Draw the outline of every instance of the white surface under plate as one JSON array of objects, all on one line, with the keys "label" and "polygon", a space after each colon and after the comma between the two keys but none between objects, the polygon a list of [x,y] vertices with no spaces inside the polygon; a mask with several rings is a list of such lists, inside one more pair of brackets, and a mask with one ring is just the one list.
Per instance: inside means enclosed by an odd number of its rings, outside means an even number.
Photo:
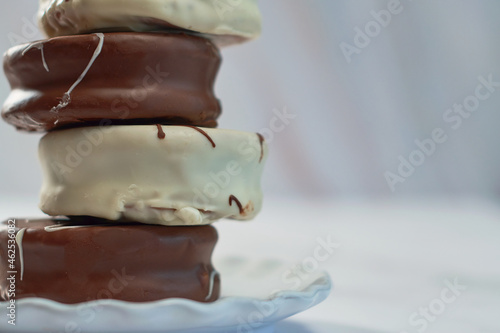
[{"label": "white surface under plate", "polygon": [[16,301],[16,326],[7,323],[8,318],[5,314],[7,302],[0,303],[1,313],[0,332],[46,333],[86,332],[91,333],[167,333],[180,332],[184,333],[237,332],[269,333],[274,331],[274,323],[318,304],[328,296],[332,286],[329,276],[324,272],[318,272],[290,280],[283,278],[285,272],[292,272],[293,266],[277,261],[251,261],[240,258],[225,258],[215,263],[222,276],[222,296],[218,301],[211,303],[201,303],[183,299],[173,299],[144,303],[132,303],[113,300],[101,300],[73,305],[67,305],[39,298],[29,298]]}]

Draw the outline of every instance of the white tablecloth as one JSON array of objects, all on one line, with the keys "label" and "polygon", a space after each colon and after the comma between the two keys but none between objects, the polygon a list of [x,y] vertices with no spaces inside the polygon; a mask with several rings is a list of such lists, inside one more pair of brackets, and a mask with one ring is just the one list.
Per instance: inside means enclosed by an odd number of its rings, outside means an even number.
[{"label": "white tablecloth", "polygon": [[[283,289],[289,287],[297,277],[315,269],[328,270],[336,287],[329,298],[320,305],[277,324],[276,333],[385,332],[468,332],[500,332],[500,208],[495,202],[471,198],[454,200],[435,198],[402,201],[384,200],[362,202],[327,200],[266,198],[263,211],[254,222],[221,221],[216,224],[220,239],[214,257],[239,256],[260,260],[277,259],[304,263],[305,268],[284,272]],[[36,210],[36,198],[5,198],[0,205],[0,218],[42,215]],[[329,242],[335,244],[329,253],[326,245],[320,250],[316,249]]]}]

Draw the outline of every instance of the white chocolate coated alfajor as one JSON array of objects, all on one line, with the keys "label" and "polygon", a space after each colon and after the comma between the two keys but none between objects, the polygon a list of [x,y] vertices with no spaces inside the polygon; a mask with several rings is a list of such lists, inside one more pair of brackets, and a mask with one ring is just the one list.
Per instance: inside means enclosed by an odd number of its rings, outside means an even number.
[{"label": "white chocolate coated alfajor", "polygon": [[120,126],[74,128],[50,132],[41,139],[39,147],[39,157],[43,172],[40,208],[49,215],[90,216],[114,220],[128,220],[151,224],[174,225],[201,225],[211,223],[221,218],[244,220],[252,219],[261,210],[262,200],[260,180],[264,163],[267,156],[267,145],[260,134],[232,130],[203,128],[188,126],[126,125]]},{"label": "white chocolate coated alfajor", "polygon": [[236,43],[255,38],[261,33],[261,17],[256,0],[126,0],[40,0],[39,19],[42,30],[50,37],[78,34],[92,32],[119,31],[151,31],[169,28],[181,28],[204,34],[213,39],[220,46]]}]

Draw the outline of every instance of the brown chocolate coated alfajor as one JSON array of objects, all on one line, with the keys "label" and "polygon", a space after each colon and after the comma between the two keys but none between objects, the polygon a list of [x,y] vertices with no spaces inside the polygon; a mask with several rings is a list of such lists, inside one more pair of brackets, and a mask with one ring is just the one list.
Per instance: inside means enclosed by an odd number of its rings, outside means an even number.
[{"label": "brown chocolate coated alfajor", "polygon": [[86,217],[79,217],[71,220],[50,218],[40,219],[11,219],[0,224],[0,301],[9,300],[10,271],[14,270],[8,260],[10,255],[15,257],[15,298],[39,297],[70,304],[100,299],[114,299],[133,302],[144,302],[176,297],[203,302],[215,301],[219,297],[220,283],[219,275],[211,265],[211,255],[217,240],[217,231],[211,226],[169,227],[130,223],[121,225],[107,224],[105,220]]},{"label": "brown chocolate coated alfajor", "polygon": [[4,70],[12,89],[3,107],[2,114],[4,120],[21,130],[32,131],[47,131],[68,127],[121,124],[154,124],[191,125],[207,127],[217,127],[216,121],[221,111],[220,104],[213,91],[213,86],[221,61],[219,50],[208,39],[183,33],[139,33],[120,32],[116,33],[100,33],[59,37],[14,47],[7,51],[4,58]]}]

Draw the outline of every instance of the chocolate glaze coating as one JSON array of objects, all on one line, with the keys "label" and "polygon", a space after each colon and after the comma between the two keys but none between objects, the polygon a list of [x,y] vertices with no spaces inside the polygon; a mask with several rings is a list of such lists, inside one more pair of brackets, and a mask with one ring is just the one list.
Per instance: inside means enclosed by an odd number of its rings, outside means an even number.
[{"label": "chocolate glaze coating", "polygon": [[[100,53],[98,48],[101,38],[96,34],[58,37],[11,48],[4,56],[4,70],[12,89],[3,107],[2,115],[5,120],[19,129],[29,131],[47,131],[68,127],[120,124],[162,124],[193,125],[207,127],[217,127],[216,120],[221,111],[220,104],[213,91],[213,86],[221,61],[219,50],[208,39],[179,32],[153,33],[122,32],[118,33],[104,33]],[[70,100],[66,106],[59,107],[64,96],[83,74],[82,79],[69,94]],[[92,55],[96,55],[95,61],[91,63]]]},{"label": "chocolate glaze coating", "polygon": [[[202,302],[209,302],[218,299],[220,288],[220,280],[218,274],[211,265],[211,255],[217,240],[217,231],[210,226],[170,227],[139,224],[103,225],[108,221],[89,217],[70,219],[59,218],[29,219],[15,219],[15,231],[26,228],[21,244],[23,250],[24,268],[23,278],[21,281],[20,245],[15,246],[15,267],[17,271],[15,283],[15,299],[30,297],[41,297],[64,303],[78,303],[92,300],[109,298],[134,302],[143,302],[175,297],[185,298]],[[13,242],[8,243],[8,220],[0,223],[0,301],[8,300],[9,280],[8,246]],[[69,220],[71,225],[89,225],[85,227],[69,228],[50,231],[43,229],[48,226],[67,225]]]}]

